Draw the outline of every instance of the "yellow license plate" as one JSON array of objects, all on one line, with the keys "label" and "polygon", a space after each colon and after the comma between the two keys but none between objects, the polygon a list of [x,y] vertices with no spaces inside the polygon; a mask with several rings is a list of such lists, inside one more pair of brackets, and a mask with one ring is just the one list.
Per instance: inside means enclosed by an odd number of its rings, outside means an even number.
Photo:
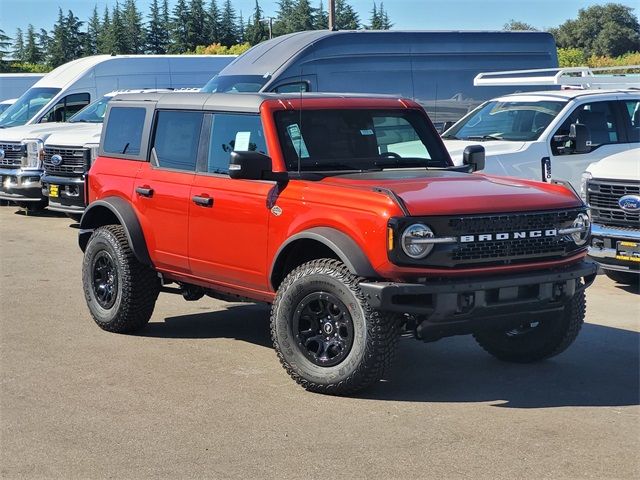
[{"label": "yellow license plate", "polygon": [[58,197],[59,195],[59,186],[57,185],[50,185],[49,188],[49,196],[52,197]]},{"label": "yellow license plate", "polygon": [[636,242],[618,241],[617,246],[616,259],[626,261],[636,262],[640,262],[640,244]]}]

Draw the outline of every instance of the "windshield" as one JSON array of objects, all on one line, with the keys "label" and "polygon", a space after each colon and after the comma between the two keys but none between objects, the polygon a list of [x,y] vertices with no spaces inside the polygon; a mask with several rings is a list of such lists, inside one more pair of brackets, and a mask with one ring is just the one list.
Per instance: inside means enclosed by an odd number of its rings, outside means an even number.
[{"label": "windshield", "polygon": [[0,128],[4,128],[24,125],[54,97],[61,90],[57,88],[30,88],[11,106],[4,111],[0,116]]},{"label": "windshield", "polygon": [[215,75],[201,90],[201,92],[212,93],[224,93],[259,92],[269,78],[268,76],[254,75]]},{"label": "windshield", "polygon": [[0,113],[4,112],[7,109],[11,106],[11,103],[0,103]]},{"label": "windshield", "polygon": [[532,141],[537,139],[551,122],[564,107],[567,102],[557,101],[512,101],[508,102],[490,101],[480,107],[456,124],[442,136],[446,139]]},{"label": "windshield", "polygon": [[446,151],[442,148],[424,115],[414,110],[379,110],[360,109],[356,110],[310,110],[277,112],[275,116],[276,124],[288,171],[380,170],[390,168],[409,168],[446,167],[450,165]]},{"label": "windshield", "polygon": [[112,96],[105,96],[88,105],[70,118],[69,118],[68,122],[73,123],[85,122],[90,123],[103,123],[108,102],[114,97]]}]

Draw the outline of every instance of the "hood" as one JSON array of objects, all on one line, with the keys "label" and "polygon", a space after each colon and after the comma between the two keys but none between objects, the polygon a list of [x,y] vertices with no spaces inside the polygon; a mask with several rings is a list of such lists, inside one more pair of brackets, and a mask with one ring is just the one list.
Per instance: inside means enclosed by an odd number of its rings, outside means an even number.
[{"label": "hood", "polygon": [[487,157],[513,153],[518,152],[525,148],[527,142],[511,141],[489,140],[490,141],[466,140],[459,140],[443,139],[443,142],[451,157],[455,165],[462,165],[462,159],[464,150],[467,146],[474,145],[482,145],[485,149],[485,153]]},{"label": "hood", "polygon": [[627,180],[640,181],[640,148],[635,148],[609,156],[597,162],[590,164],[586,171],[590,173],[595,178],[604,179]]},{"label": "hood", "polygon": [[57,130],[50,135],[45,142],[45,146],[51,145],[75,147],[81,147],[88,143],[99,143],[103,125],[102,123],[78,123],[74,124],[67,124],[67,128]]},{"label": "hood", "polygon": [[389,189],[401,198],[411,216],[482,214],[561,209],[578,207],[583,203],[573,192],[562,186],[533,181],[483,175],[478,173],[470,174],[442,171],[405,171],[389,171],[328,177],[322,180],[323,183],[368,190],[372,190],[376,187]]},{"label": "hood", "polygon": [[4,129],[0,129],[0,142],[19,142],[27,138],[39,138],[44,139],[51,133],[63,128],[67,128],[71,124],[63,122],[57,123],[44,123],[29,125],[18,126]]}]

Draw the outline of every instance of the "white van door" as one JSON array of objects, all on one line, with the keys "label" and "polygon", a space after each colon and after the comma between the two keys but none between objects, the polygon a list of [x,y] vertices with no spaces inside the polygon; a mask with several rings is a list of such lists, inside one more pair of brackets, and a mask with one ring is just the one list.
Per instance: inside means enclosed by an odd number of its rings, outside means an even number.
[{"label": "white van door", "polygon": [[[624,141],[625,137],[624,129],[614,100],[584,103],[576,106],[561,125],[548,140],[548,146],[550,153],[552,178],[569,181],[577,191],[580,187],[581,176],[589,164],[610,155],[627,150],[628,144]],[[576,153],[573,143],[568,137],[571,123],[577,123],[586,126],[588,131],[588,153]]]}]

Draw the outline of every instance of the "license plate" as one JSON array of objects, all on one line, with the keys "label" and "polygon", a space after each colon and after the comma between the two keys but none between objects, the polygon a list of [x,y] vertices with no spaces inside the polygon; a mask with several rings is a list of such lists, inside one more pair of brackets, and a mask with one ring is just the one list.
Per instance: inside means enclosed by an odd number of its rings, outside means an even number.
[{"label": "license plate", "polygon": [[59,186],[57,185],[50,185],[49,188],[49,196],[52,197],[58,197],[59,195]]},{"label": "license plate", "polygon": [[640,262],[640,243],[623,241],[618,241],[617,244],[616,259],[621,260],[636,262]]}]

